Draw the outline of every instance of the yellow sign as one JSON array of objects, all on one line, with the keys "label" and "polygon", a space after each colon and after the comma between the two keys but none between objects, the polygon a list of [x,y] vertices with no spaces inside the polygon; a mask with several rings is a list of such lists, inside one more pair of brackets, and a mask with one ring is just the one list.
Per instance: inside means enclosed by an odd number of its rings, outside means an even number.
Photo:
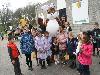
[{"label": "yellow sign", "polygon": [[23,19],[20,19],[20,23],[21,27],[23,27],[27,24],[27,20]]},{"label": "yellow sign", "polygon": [[81,2],[76,2],[77,9],[78,8],[82,7],[81,6]]}]

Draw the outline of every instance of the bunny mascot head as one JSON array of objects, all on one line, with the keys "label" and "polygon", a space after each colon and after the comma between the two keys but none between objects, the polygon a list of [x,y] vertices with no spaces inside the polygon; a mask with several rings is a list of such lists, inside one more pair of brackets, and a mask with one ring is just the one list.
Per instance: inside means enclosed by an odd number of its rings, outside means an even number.
[{"label": "bunny mascot head", "polygon": [[48,14],[47,15],[48,22],[47,23],[46,32],[47,30],[50,34],[50,36],[55,36],[56,34],[59,29],[59,25],[56,19],[58,17],[58,13],[57,13],[53,4],[51,4],[47,11]]}]

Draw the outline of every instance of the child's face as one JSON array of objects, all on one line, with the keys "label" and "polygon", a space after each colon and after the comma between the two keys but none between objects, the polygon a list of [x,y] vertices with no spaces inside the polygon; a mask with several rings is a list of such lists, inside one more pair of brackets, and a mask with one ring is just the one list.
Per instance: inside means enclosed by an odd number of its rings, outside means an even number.
[{"label": "child's face", "polygon": [[77,37],[80,42],[81,39],[81,35],[79,33]]},{"label": "child's face", "polygon": [[36,36],[36,32],[32,33],[33,36],[35,37]]},{"label": "child's face", "polygon": [[54,39],[54,43],[57,43],[57,39],[55,37]]},{"label": "child's face", "polygon": [[37,31],[33,30],[32,29],[32,33],[35,33]]},{"label": "child's face", "polygon": [[48,37],[50,35],[47,33],[45,33],[45,36]]},{"label": "child's face", "polygon": [[74,37],[72,32],[69,32],[68,36],[69,38],[73,38]]},{"label": "child's face", "polygon": [[24,31],[24,33],[28,32],[29,30],[26,26],[23,31]]},{"label": "child's face", "polygon": [[60,25],[59,29],[61,32],[63,30],[61,26]]},{"label": "child's face", "polygon": [[38,32],[38,36],[41,37],[42,36],[41,32]]},{"label": "child's face", "polygon": [[14,38],[9,41],[14,42]]},{"label": "child's face", "polygon": [[82,34],[81,36],[82,38],[83,43],[86,39],[85,40],[86,35]]},{"label": "child's face", "polygon": [[65,32],[64,28],[61,32],[61,33],[65,33]]}]

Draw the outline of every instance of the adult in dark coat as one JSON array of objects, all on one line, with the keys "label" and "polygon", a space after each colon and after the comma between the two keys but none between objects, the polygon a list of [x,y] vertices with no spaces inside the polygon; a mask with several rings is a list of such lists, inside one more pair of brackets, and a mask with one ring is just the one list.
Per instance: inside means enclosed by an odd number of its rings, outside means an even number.
[{"label": "adult in dark coat", "polygon": [[65,22],[65,28],[67,33],[71,31],[72,31],[72,29],[69,22]]},{"label": "adult in dark coat", "polygon": [[94,26],[94,29],[92,31],[93,43],[94,46],[93,55],[95,55],[95,50],[97,47],[97,55],[99,55],[100,42],[100,33],[99,24],[96,22]]},{"label": "adult in dark coat", "polygon": [[42,18],[38,18],[38,24],[40,25],[39,28],[41,28],[42,32],[44,33],[46,30],[46,26],[43,22],[43,19]]}]

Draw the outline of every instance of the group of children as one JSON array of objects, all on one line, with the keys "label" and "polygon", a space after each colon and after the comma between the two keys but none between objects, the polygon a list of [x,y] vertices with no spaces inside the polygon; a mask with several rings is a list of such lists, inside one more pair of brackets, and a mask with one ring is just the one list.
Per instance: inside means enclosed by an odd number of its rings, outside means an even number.
[{"label": "group of children", "polygon": [[[73,31],[67,31],[66,33],[66,29],[65,29],[62,27],[61,26],[57,35],[53,37],[49,36],[49,32],[45,31],[47,32],[42,32],[41,30],[37,30],[34,28],[32,28],[31,33],[33,35],[33,39],[35,43],[34,44],[36,50],[35,51],[36,55],[37,65],[40,65],[41,67],[41,69],[46,69],[46,62],[47,60],[47,65],[50,66],[52,65],[50,64],[54,62],[56,65],[61,63],[62,64],[69,64],[69,67],[73,69],[75,68],[77,67],[79,71],[80,75],[90,75],[89,69],[89,65],[91,65],[92,61],[92,54],[93,46],[91,40],[90,42],[90,37],[87,32],[82,32],[77,36],[79,37],[75,38],[72,32]],[[11,38],[10,37],[8,45],[8,49],[11,49],[15,51],[11,51],[13,52],[17,52],[16,56],[12,62],[13,64],[17,61],[14,60],[18,59],[19,51],[18,53],[17,49],[18,51],[17,46],[16,49],[12,47],[15,47],[14,45],[9,45],[12,44]],[[78,68],[76,64],[76,62],[77,60],[79,64]],[[17,75],[22,75],[21,71],[20,74]],[[10,54],[12,53],[10,51]],[[13,55],[11,55],[9,55],[11,56]],[[19,69],[18,67],[17,69]],[[19,65],[19,62],[18,63]]]},{"label": "group of children", "polygon": [[[91,38],[88,32],[80,32],[78,36],[76,37],[75,38],[72,32],[73,31],[69,31],[67,32],[65,31],[67,30],[62,27],[60,27],[60,29],[57,35],[53,37],[50,37],[48,32],[41,33],[43,32],[39,31],[33,29],[32,35],[33,34],[37,33],[36,34],[35,38],[34,41],[35,39],[35,44],[37,56],[37,61],[39,61],[41,65],[41,68],[45,69],[46,67],[46,59],[47,61],[47,65],[49,65],[50,66],[53,61],[56,65],[61,63],[62,64],[66,65],[67,64],[68,64],[70,68],[74,69],[77,68],[77,69],[80,74],[81,75],[90,75],[90,72],[89,67],[92,63],[92,58],[93,46]],[[78,67],[77,65],[78,63]]]}]

